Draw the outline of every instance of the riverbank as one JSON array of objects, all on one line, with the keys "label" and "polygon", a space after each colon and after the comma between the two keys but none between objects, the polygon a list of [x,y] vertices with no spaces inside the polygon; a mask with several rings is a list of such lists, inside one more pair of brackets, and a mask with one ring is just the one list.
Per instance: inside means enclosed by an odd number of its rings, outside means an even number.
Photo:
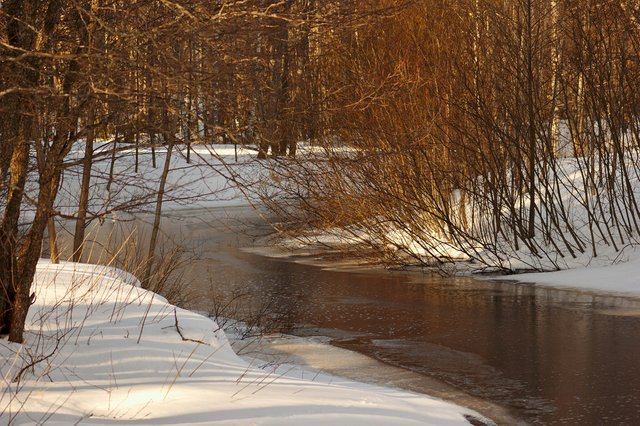
[{"label": "riverbank", "polygon": [[[264,195],[269,191],[270,164],[255,158],[255,151],[232,145],[203,146],[192,146],[191,159],[187,163],[185,148],[178,149],[172,154],[164,210],[168,214],[195,209],[200,212],[213,209],[234,208],[250,209],[250,205],[260,205],[259,194]],[[489,278],[556,287],[569,287],[577,289],[640,296],[640,254],[640,250],[632,243],[616,251],[600,240],[597,258],[585,254],[578,259],[561,259],[564,271],[500,276],[496,275]],[[161,168],[152,168],[151,150],[139,150],[139,167],[135,167],[133,151],[125,151],[115,171],[115,179],[109,187],[109,161],[97,162],[93,172],[95,181],[90,198],[91,209],[97,214],[126,207],[134,200],[142,204],[132,211],[146,210],[153,204],[154,185],[159,179]],[[287,256],[300,254],[304,257],[315,256],[319,249],[336,248],[333,264],[340,256],[339,252],[358,246],[355,254],[362,262],[363,250],[368,267],[380,261],[382,253],[371,253],[362,242],[371,237],[355,229],[310,230],[296,237],[277,241],[283,249],[279,253],[271,249],[262,253],[268,255]],[[65,189],[58,197],[56,209],[71,216],[75,213],[80,185],[81,165],[65,170]],[[469,274],[477,271],[483,266],[462,260],[444,266],[451,272]],[[166,151],[158,148],[154,154],[157,164],[164,163]],[[82,144],[76,144],[70,156],[79,159],[83,154]],[[512,258],[510,265],[517,270],[517,265],[536,264],[532,258],[522,264]],[[406,241],[409,247],[418,246],[417,242]],[[103,143],[97,151],[108,148],[109,144]],[[314,149],[304,145],[301,152]],[[105,190],[108,186],[111,190],[105,198]],[[117,218],[118,213],[112,213],[110,217]]]},{"label": "riverbank", "polygon": [[608,266],[590,267],[584,267],[559,271],[538,273],[530,273],[491,277],[497,280],[508,280],[524,284],[531,284],[539,286],[547,286],[557,288],[567,288],[585,291],[632,297],[640,297],[640,259],[633,258],[625,262],[613,264]]},{"label": "riverbank", "polygon": [[24,346],[1,341],[3,384],[0,403],[2,417],[10,423],[87,424],[285,424],[412,424],[459,425],[469,424],[464,416],[477,415],[469,410],[423,395],[359,383],[319,373],[311,374],[305,370],[284,366],[261,365],[258,361],[247,363],[236,356],[223,333],[210,319],[168,304],[163,298],[138,287],[132,277],[111,268],[71,263],[53,265],[43,261],[39,265],[34,288],[36,300],[30,311]]},{"label": "riverbank", "polygon": [[[576,324],[574,315],[566,315],[569,319],[558,319],[556,315],[528,317],[524,313],[547,309],[548,295],[529,294],[531,285],[520,285],[495,288],[492,284],[478,283],[478,288],[470,288],[458,282],[426,297],[422,294],[432,288],[430,284],[405,295],[396,288],[379,296],[378,300],[419,304],[406,321],[418,325],[407,330],[404,343],[399,344],[397,322],[392,312],[378,315],[378,302],[368,300],[372,292],[378,293],[380,283],[367,283],[360,295],[347,294],[335,300],[336,291],[333,287],[323,295],[317,292],[318,280],[308,285],[308,271],[304,271],[303,282],[290,277],[289,266],[278,264],[264,276],[252,261],[247,261],[219,248],[228,245],[245,246],[238,242],[238,230],[245,233],[247,222],[253,221],[255,214],[246,214],[239,192],[233,192],[223,202],[229,222],[221,226],[223,233],[205,231],[217,226],[213,220],[220,213],[203,215],[201,209],[187,211],[188,221],[181,217],[180,206],[172,206],[168,214],[177,218],[175,234],[185,239],[190,249],[198,249],[204,255],[197,273],[200,282],[211,273],[216,276],[216,285],[223,287],[233,280],[245,285],[261,287],[255,294],[279,297],[284,292],[293,296],[279,299],[283,304],[300,305],[300,294],[315,295],[303,309],[318,310],[317,314],[325,316],[327,302],[336,307],[332,327],[346,330],[363,326],[365,319],[374,319],[374,325],[384,336],[367,336],[348,348],[403,368],[407,365],[425,375],[441,378],[486,399],[533,414],[533,418],[560,418],[566,414],[568,419],[584,418],[584,405],[573,407],[561,406],[561,414],[538,414],[539,410],[546,411],[547,404],[540,397],[558,401],[567,399],[567,395],[556,390],[562,388],[561,382],[573,383],[575,379],[555,381],[554,377],[573,377],[574,371],[567,369],[563,374],[544,378],[544,385],[526,389],[531,375],[531,384],[540,383],[539,372],[520,367],[522,363],[534,366],[544,362],[548,371],[556,371],[556,365],[580,365],[580,370],[603,377],[615,375],[615,370],[604,368],[606,375],[592,365],[586,365],[575,353],[565,357],[545,356],[545,362],[531,348],[540,348],[553,337],[566,341],[554,331],[555,324],[564,320],[571,324]],[[604,322],[596,311],[596,322],[581,325],[573,346],[577,348],[576,353],[591,353],[595,350],[589,343],[603,336],[591,337],[591,324]],[[610,415],[615,406],[611,401],[603,411],[596,405],[603,401],[602,386],[596,386],[597,392],[579,394],[584,402],[590,399],[588,418],[599,418],[604,414]],[[358,288],[357,277],[348,276],[342,288]],[[567,297],[553,297],[550,309],[567,304]],[[577,296],[568,298],[571,306],[593,303]],[[507,308],[514,308],[506,322],[499,321],[508,298]],[[623,362],[622,355],[608,353],[613,365]],[[221,259],[232,264],[222,268],[211,259]],[[438,386],[419,391],[449,399],[433,391]],[[524,330],[532,331],[525,342],[520,342]],[[585,379],[584,389],[593,388],[593,382]],[[398,360],[398,351],[412,355]],[[619,333],[619,325],[604,334]],[[598,301],[597,310],[611,311],[608,305],[601,308]],[[554,354],[552,345],[543,351],[548,354]],[[335,257],[326,267],[335,267]],[[620,390],[617,397],[629,397]],[[298,357],[294,363],[307,364]],[[465,306],[470,306],[471,313],[467,315]],[[610,329],[599,325],[596,330]],[[332,344],[344,345],[339,340]],[[531,328],[532,321],[539,325]],[[607,391],[613,398],[617,394]],[[217,205],[214,199],[210,207]]]},{"label": "riverbank", "polygon": [[[640,297],[640,249],[634,246],[630,246],[616,257],[605,257],[586,266],[573,266],[572,268],[549,272],[521,272],[509,274],[495,274],[483,272],[475,265],[463,260],[454,261],[430,268],[410,265],[398,268],[392,264],[390,269],[396,269],[410,271],[441,272],[455,276],[470,276],[480,280],[507,281],[517,284],[540,286],[561,289],[567,289],[607,295],[636,298]],[[353,250],[354,239],[341,239],[330,233],[325,233],[317,230],[303,238],[276,240],[275,246],[262,246],[251,248],[251,252],[276,258],[291,258],[297,261],[317,265],[321,267],[358,270],[367,269],[380,269],[390,266],[383,263],[380,256],[376,257],[374,252],[365,257]]]},{"label": "riverbank", "polygon": [[410,369],[397,367],[380,361],[352,350],[344,349],[334,345],[330,339],[323,336],[311,336],[303,337],[281,334],[267,334],[255,339],[236,340],[232,332],[228,337],[233,347],[240,349],[241,357],[246,360],[260,359],[270,363],[288,368],[298,368],[339,377],[362,383],[405,390],[438,398],[479,412],[499,425],[525,425],[524,421],[516,417],[506,408],[486,399],[475,397],[441,381],[415,372]]}]

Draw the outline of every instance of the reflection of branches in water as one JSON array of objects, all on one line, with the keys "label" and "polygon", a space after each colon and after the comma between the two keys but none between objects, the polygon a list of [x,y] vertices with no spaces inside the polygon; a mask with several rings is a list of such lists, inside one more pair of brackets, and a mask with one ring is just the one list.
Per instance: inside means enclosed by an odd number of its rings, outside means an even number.
[{"label": "reflection of branches in water", "polygon": [[[83,255],[81,261],[88,263],[111,266],[125,271],[136,277],[141,277],[148,260],[144,254],[149,241],[147,215],[126,217],[124,219],[117,218],[101,223],[94,221],[85,236]],[[200,257],[197,246],[194,247],[189,238],[182,233],[172,230],[161,230],[160,240],[156,250],[155,262],[147,289],[166,297],[171,303],[184,306],[195,297],[192,290],[187,272]],[[58,239],[62,258],[71,258],[73,235],[68,226],[73,222],[59,221]]]},{"label": "reflection of branches in water", "polygon": [[247,344],[234,348],[240,355],[253,340],[258,339],[264,334],[273,333],[289,333],[296,327],[294,319],[295,317],[292,305],[279,303],[283,295],[276,295],[272,294],[258,300],[255,295],[249,288],[233,289],[228,295],[211,295],[211,308],[207,315],[214,320],[219,328],[215,331],[232,329],[237,340]]},{"label": "reflection of branches in water", "polygon": [[[150,281],[153,285],[152,291],[162,294],[173,303],[183,307],[193,306],[204,276],[210,276],[212,290],[204,302],[197,304],[207,306],[209,316],[216,320],[221,330],[241,322],[240,340],[246,340],[267,333],[291,330],[294,326],[293,304],[286,302],[286,295],[271,291],[268,295],[257,292],[248,285],[236,290],[219,289],[213,282],[215,270],[207,271],[200,264],[209,265],[209,256],[217,254],[219,247],[235,246],[239,247],[251,245],[256,240],[271,234],[273,230],[256,209],[249,206],[238,206],[212,209],[172,210],[165,214],[161,230],[162,242],[158,244],[156,274]],[[107,263],[138,276],[144,267],[144,248],[148,239],[149,215],[135,215],[132,220],[123,221],[117,220],[96,224],[87,235],[85,260],[92,263]],[[61,240],[70,240],[71,234],[62,225],[60,234]],[[62,244],[64,250],[70,246]]]},{"label": "reflection of branches in water", "polygon": [[271,220],[263,210],[252,206],[243,206],[241,207],[235,207],[216,209],[215,212],[211,212],[211,220],[204,222],[210,229],[215,228],[218,233],[223,234],[225,238],[234,241],[239,245],[251,245],[251,243],[269,236],[274,233],[274,229],[271,224]]}]

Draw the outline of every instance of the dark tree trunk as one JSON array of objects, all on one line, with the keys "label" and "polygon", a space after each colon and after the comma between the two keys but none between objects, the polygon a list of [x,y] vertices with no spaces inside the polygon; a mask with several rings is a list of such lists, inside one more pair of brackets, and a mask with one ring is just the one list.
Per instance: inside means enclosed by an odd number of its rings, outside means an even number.
[{"label": "dark tree trunk", "polygon": [[85,144],[85,152],[83,160],[83,170],[80,193],[78,210],[75,225],[72,260],[75,262],[81,261],[84,246],[85,230],[87,225],[86,221],[88,209],[91,178],[91,174],[93,162],[95,131],[95,111],[92,104],[89,111],[88,124],[89,128]]}]

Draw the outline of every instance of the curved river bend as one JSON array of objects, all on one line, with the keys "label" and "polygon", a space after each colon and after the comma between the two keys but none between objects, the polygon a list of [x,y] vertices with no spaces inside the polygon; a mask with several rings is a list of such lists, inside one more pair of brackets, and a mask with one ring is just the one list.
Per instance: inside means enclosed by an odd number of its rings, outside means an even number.
[{"label": "curved river bend", "polygon": [[[186,211],[167,216],[164,224],[171,234],[198,251],[201,257],[192,270],[203,296],[192,308],[211,310],[211,301],[243,293],[246,305],[280,315],[283,332],[300,336],[326,336],[334,345],[370,356],[388,365],[411,371],[415,376],[445,384],[475,398],[497,405],[522,424],[629,425],[640,424],[640,299],[592,294],[527,285],[399,272],[327,269],[286,259],[267,257],[241,250],[252,245],[253,237],[265,230],[254,212],[246,208],[228,208],[223,211]],[[240,232],[254,229],[258,233],[252,235]],[[412,388],[399,381],[394,385]],[[483,413],[491,417],[492,410]]]}]

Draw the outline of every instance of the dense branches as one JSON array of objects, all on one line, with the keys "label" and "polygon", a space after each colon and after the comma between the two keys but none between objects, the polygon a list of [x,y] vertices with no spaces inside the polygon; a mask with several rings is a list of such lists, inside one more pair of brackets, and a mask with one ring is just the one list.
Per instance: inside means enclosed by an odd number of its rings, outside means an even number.
[{"label": "dense branches", "polygon": [[[530,0],[500,1],[471,0],[453,3],[436,0],[423,0],[371,21],[347,43],[338,40],[332,50],[340,54],[326,59],[336,72],[323,83],[333,108],[324,117],[328,157],[314,167],[310,184],[309,167],[304,167],[304,178],[295,170],[283,190],[304,194],[306,211],[325,225],[355,224],[363,228],[375,247],[395,247],[426,262],[462,255],[486,265],[511,270],[522,268],[553,269],[584,263],[604,253],[614,255],[630,243],[635,243],[639,232],[638,185],[638,95],[640,31],[637,5],[631,1],[580,1]],[[352,147],[349,155],[344,154],[344,146]]]},{"label": "dense branches", "polygon": [[[640,10],[634,1],[479,0],[398,2],[385,0],[320,2],[316,0],[222,2],[199,0],[154,1],[150,0],[4,0],[0,5],[0,328],[15,341],[21,341],[22,325],[31,299],[30,286],[46,230],[54,252],[56,203],[65,170],[78,174],[77,204],[66,216],[74,221],[73,260],[82,260],[85,230],[92,219],[108,211],[150,203],[156,207],[155,230],[159,225],[167,175],[147,186],[156,189],[117,205],[118,163],[123,156],[135,156],[135,172],[139,172],[139,152],[150,149],[153,166],[169,170],[170,155],[155,159],[165,152],[184,152],[187,161],[192,161],[193,144],[231,143],[251,146],[259,158],[272,158],[274,181],[267,183],[281,193],[274,210],[323,225],[345,227],[365,235],[376,250],[405,253],[421,261],[441,261],[458,255],[493,267],[551,269],[585,262],[606,252],[615,255],[637,239],[640,229],[639,181],[640,113]],[[104,209],[92,210],[89,196],[98,168],[104,175]],[[155,246],[148,249],[146,275],[150,276]],[[320,148],[300,155],[298,143]]]},{"label": "dense branches", "polygon": [[[327,27],[340,12],[330,4],[318,7],[314,1],[249,2],[118,0],[6,0],[0,4],[0,333],[9,333],[11,341],[22,341],[22,326],[30,301],[30,287],[46,229],[55,252],[55,203],[66,166],[81,174],[77,210],[73,213],[74,227],[73,260],[81,260],[86,227],[98,213],[90,210],[89,193],[95,180],[96,161],[109,161],[104,203],[111,203],[119,158],[135,150],[137,171],[139,150],[149,146],[156,167],[155,151],[162,145],[186,147],[187,162],[191,160],[191,143],[233,142],[255,144],[261,156],[295,155],[297,142],[317,132],[319,109],[311,107],[321,93],[309,85],[322,37],[318,28]],[[145,199],[155,200],[158,216],[167,189],[161,181],[157,197],[148,193],[141,199],[128,201],[130,206],[143,204]],[[154,247],[150,247],[149,261],[152,266]],[[102,211],[110,211],[119,207],[109,206]]]}]

